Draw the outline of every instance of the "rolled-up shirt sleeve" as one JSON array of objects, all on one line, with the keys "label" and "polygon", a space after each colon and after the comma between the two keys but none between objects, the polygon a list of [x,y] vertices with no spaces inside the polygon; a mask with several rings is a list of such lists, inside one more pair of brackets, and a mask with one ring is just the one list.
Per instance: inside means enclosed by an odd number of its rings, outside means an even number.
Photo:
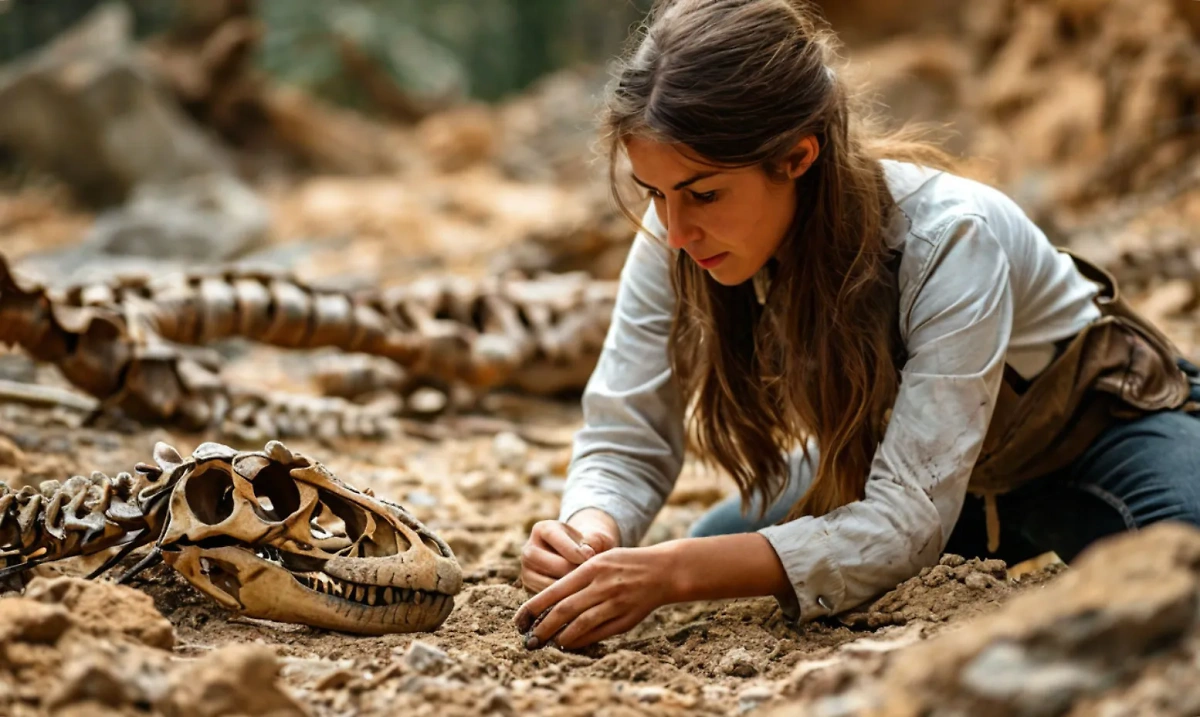
[{"label": "rolled-up shirt sleeve", "polygon": [[[619,528],[622,546],[638,545],[673,487],[681,469],[684,449],[683,404],[668,359],[668,340],[675,302],[670,273],[675,254],[657,239],[638,232],[621,273],[618,294],[602,353],[585,389],[582,401],[584,424],[574,437],[573,452],[560,512],[560,520],[566,520],[584,508],[597,508],[613,516]],[[665,234],[651,205],[642,222],[648,229],[660,235]]]},{"label": "rolled-up shirt sleeve", "polygon": [[904,258],[921,262],[915,281],[905,288],[900,305],[912,307],[900,317],[909,357],[901,373],[901,383],[888,426],[872,462],[863,498],[820,517],[806,517],[760,530],[775,549],[794,589],[795,602],[780,600],[786,614],[804,621],[855,607],[918,573],[921,568],[936,563],[960,515],[971,471],[985,439],[1001,383],[1014,314],[1008,257],[985,221],[976,215],[963,215],[947,222],[932,241],[924,241],[918,256]]}]

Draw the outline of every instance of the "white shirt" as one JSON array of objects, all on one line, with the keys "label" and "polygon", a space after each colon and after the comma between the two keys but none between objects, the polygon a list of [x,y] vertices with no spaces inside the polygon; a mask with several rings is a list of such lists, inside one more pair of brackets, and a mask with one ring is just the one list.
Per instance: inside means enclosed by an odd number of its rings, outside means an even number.
[{"label": "white shirt", "polygon": [[[1006,362],[1027,379],[1037,374],[1053,356],[1053,343],[1076,333],[1100,314],[1092,302],[1097,290],[1007,196],[990,187],[962,177],[901,162],[884,161],[887,183],[901,211],[888,230],[888,246],[904,250],[899,272],[900,328],[908,353],[892,415],[867,477],[865,498],[818,517],[805,517],[761,530],[779,556],[794,589],[797,604],[783,606],[790,615],[805,620],[855,607],[936,563],[960,514],[970,475],[989,425]],[[657,239],[638,232],[622,272],[618,296],[604,349],[583,396],[584,427],[577,433],[560,514],[561,521],[586,508],[599,508],[617,520],[623,546],[638,545],[674,485],[682,466],[684,449],[684,405],[668,364],[667,343],[675,299],[669,274],[676,252]],[[642,222],[652,233],[666,236],[652,205]]]}]

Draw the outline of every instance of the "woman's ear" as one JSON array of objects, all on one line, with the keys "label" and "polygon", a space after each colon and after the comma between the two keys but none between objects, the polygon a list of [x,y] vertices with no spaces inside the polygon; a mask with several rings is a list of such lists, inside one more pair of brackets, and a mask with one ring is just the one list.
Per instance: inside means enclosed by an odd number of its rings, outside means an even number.
[{"label": "woman's ear", "polygon": [[798,141],[785,160],[785,167],[789,178],[794,180],[805,174],[816,160],[820,152],[819,144],[815,135],[807,135]]}]

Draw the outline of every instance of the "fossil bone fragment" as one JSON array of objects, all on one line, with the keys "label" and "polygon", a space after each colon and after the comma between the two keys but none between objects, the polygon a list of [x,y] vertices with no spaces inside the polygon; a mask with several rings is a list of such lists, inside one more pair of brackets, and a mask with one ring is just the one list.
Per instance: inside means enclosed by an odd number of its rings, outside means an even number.
[{"label": "fossil bone fragment", "polygon": [[187,459],[165,443],[156,444],[153,464],[138,464],[135,475],[123,472],[113,479],[99,473],[15,491],[0,486],[0,553],[8,562],[4,577],[39,564],[122,545],[121,555],[148,543],[193,586],[227,608],[254,617],[368,635],[435,630],[449,615],[462,584],[461,568],[448,545],[401,506],[362,492],[340,480],[324,466],[271,440],[262,452],[239,451],[219,443],[203,443]]}]

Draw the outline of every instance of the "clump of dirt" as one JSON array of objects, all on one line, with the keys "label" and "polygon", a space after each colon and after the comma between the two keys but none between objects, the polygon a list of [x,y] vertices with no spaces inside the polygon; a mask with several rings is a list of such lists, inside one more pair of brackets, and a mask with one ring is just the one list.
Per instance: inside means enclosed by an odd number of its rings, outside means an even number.
[{"label": "clump of dirt", "polygon": [[1040,590],[1014,597],[997,612],[961,623],[959,628],[897,652],[878,678],[852,681],[846,689],[788,706],[786,714],[891,716],[985,714],[1057,715],[1124,714],[1191,715],[1200,710],[1200,608],[1200,532],[1188,525],[1165,523],[1098,543],[1079,557],[1074,569]]},{"label": "clump of dirt", "polygon": [[278,662],[268,647],[243,645],[220,649],[200,661],[180,661],[172,656],[176,636],[172,624],[154,609],[150,596],[131,588],[70,577],[49,578],[33,578],[24,595],[0,598],[0,712],[7,715],[76,714],[129,715],[152,713],[180,717],[215,717],[219,715],[270,715],[280,717],[306,714],[277,684]]},{"label": "clump of dirt", "polygon": [[[918,574],[864,608],[847,613],[839,619],[851,627],[872,629],[893,625],[905,625],[916,620],[930,622],[943,622],[965,618],[994,608],[1022,586],[1030,584],[1030,577],[1021,582],[1008,579],[1008,568],[1002,560],[974,558],[966,561],[962,556],[947,554],[942,557],[937,565],[924,568]],[[1053,574],[1062,568],[1054,564],[1037,575]]]}]

